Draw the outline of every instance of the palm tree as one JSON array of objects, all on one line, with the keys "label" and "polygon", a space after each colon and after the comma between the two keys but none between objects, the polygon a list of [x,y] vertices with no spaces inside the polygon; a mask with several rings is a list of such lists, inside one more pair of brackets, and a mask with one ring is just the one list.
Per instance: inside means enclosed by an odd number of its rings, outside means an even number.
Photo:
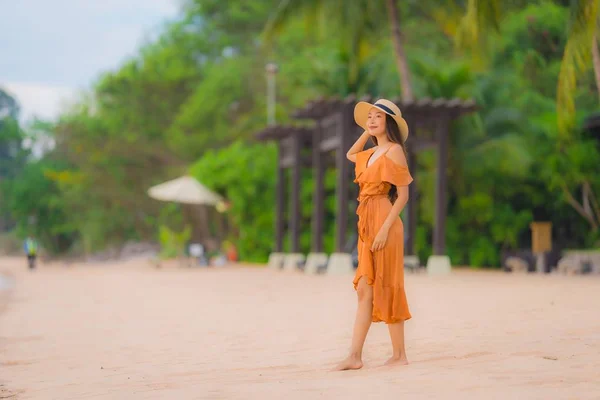
[{"label": "palm tree", "polygon": [[[577,78],[578,74],[586,71],[592,63],[594,69],[598,93],[600,98],[600,56],[597,39],[598,33],[598,12],[599,0],[569,0],[569,18],[566,44],[560,70],[557,88],[557,115],[559,131],[566,135],[574,125],[575,106],[574,102]],[[500,5],[498,0],[469,0],[466,14],[458,36],[459,46],[466,48],[474,48],[485,39],[485,34],[478,28],[490,25],[499,29],[501,17],[500,12]]]},{"label": "palm tree", "polygon": [[386,0],[386,6],[388,12],[394,46],[396,62],[400,78],[402,93],[402,100],[405,102],[412,101],[414,98],[413,90],[410,78],[410,72],[405,52],[400,22],[400,13],[395,0]]},{"label": "palm tree", "polygon": [[[563,54],[557,87],[557,103],[556,107],[558,127],[560,132],[562,152],[554,156],[572,162],[584,151],[585,145],[571,142],[569,147],[563,145],[568,142],[568,135],[573,129],[575,118],[575,98],[577,78],[578,74],[587,71],[591,63],[594,69],[597,88],[600,98],[600,53],[598,49],[598,9],[600,0],[569,0],[569,18],[567,34],[567,42]],[[597,202],[589,179],[583,175],[575,186],[581,186],[582,196],[581,204],[576,200],[567,184],[566,180],[561,177],[556,177],[558,187],[560,187],[568,203],[590,223],[593,231],[597,231],[600,226],[600,207]],[[482,39],[481,33],[476,30],[470,30],[471,43],[477,42]],[[488,21],[492,21],[498,26],[500,22],[499,14],[487,13]],[[488,0],[469,0],[469,7],[483,6]],[[596,218],[592,209],[597,213]]]},{"label": "palm tree", "polygon": [[275,33],[290,23],[292,19],[299,15],[304,15],[307,20],[307,25],[317,29],[326,25],[340,37],[342,47],[353,56],[350,67],[353,72],[358,74],[358,66],[364,56],[367,43],[378,43],[381,30],[381,21],[389,20],[398,70],[400,77],[402,97],[403,101],[410,101],[414,99],[413,91],[401,28],[401,18],[400,11],[395,0],[385,0],[385,8],[381,3],[371,0],[282,0],[265,27],[265,33],[268,39],[273,37]]},{"label": "palm tree", "polygon": [[600,97],[600,53],[598,49],[598,43],[597,39],[598,35],[597,32],[593,39],[592,46],[592,57],[596,83],[598,89],[599,99]]},{"label": "palm tree", "polygon": [[[401,85],[401,94],[403,102],[409,102],[415,99],[411,77],[411,73],[407,58],[402,28],[402,17],[397,0],[385,0],[385,8],[379,1],[371,0],[281,0],[278,7],[272,15],[265,28],[265,33],[268,39],[298,15],[303,14],[307,17],[307,25],[314,27],[326,24],[334,24],[336,33],[342,38],[345,47],[356,57],[360,59],[362,49],[367,41],[373,43],[377,41],[381,32],[381,21],[388,20],[389,27],[394,48],[395,58]],[[466,14],[461,24],[465,40],[471,44],[475,42],[482,32],[489,27],[497,29],[499,20],[500,0],[469,0]],[[455,10],[458,6],[455,0],[446,0]]]},{"label": "palm tree", "polygon": [[483,50],[484,42],[490,32],[497,32],[500,30],[501,10],[500,0],[468,0],[466,11],[459,24],[456,34],[456,40],[459,47],[471,49],[477,52]]},{"label": "palm tree", "polygon": [[597,34],[598,30],[598,6],[599,0],[571,0],[568,32],[567,39],[560,71],[557,90],[557,112],[560,131],[564,133],[569,131],[574,122],[575,106],[574,102],[577,74],[588,70],[591,61],[595,72],[597,88],[600,97],[600,56],[598,52]]}]

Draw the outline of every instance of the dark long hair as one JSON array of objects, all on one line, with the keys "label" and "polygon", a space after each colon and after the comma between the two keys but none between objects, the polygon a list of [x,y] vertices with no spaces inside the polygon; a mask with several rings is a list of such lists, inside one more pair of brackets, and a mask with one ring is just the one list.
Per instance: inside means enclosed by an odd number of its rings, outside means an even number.
[{"label": "dark long hair", "polygon": [[[391,142],[399,144],[401,147],[407,160],[408,160],[406,148],[401,136],[399,127],[397,123],[390,115],[386,114],[386,131],[387,137]],[[388,194],[388,197],[393,205],[398,196],[397,193],[397,189],[393,184]],[[372,135],[371,139],[376,146],[378,145],[376,137]]]}]

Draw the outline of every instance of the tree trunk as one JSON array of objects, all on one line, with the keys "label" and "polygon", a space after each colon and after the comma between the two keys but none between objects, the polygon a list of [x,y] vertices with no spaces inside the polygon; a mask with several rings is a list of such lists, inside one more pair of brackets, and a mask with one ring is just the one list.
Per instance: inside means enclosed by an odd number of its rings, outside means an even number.
[{"label": "tree trunk", "polygon": [[597,220],[600,221],[600,206],[597,201],[593,191],[588,181],[587,181],[583,184],[587,185],[588,189],[589,199],[591,201],[593,209],[595,213],[596,217]]},{"label": "tree trunk", "polygon": [[600,53],[598,49],[597,36],[598,35],[595,35],[592,42],[592,48],[593,66],[595,75],[596,83],[599,97],[600,99]]},{"label": "tree trunk", "polygon": [[583,209],[585,213],[592,216],[594,215],[592,211],[590,200],[589,193],[591,189],[589,185],[586,185],[585,182],[582,186],[582,203]]},{"label": "tree trunk", "polygon": [[403,102],[409,102],[414,100],[413,90],[411,84],[410,73],[404,48],[402,35],[400,27],[400,21],[399,10],[395,0],[386,0],[392,33],[392,36],[394,45],[396,62],[400,78]]},{"label": "tree trunk", "polygon": [[585,219],[589,222],[593,231],[596,232],[600,227],[597,220],[593,214],[589,214],[585,211],[584,207],[577,202],[568,189],[563,183],[561,186],[565,195],[568,203]]}]

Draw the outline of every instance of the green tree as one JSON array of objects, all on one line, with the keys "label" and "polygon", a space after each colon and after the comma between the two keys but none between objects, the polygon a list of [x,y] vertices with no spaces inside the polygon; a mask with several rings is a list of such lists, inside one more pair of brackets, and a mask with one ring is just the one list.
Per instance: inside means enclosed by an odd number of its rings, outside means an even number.
[{"label": "green tree", "polygon": [[241,258],[245,260],[264,262],[272,248],[274,229],[274,208],[276,173],[276,148],[272,145],[252,144],[239,140],[219,150],[210,150],[191,167],[191,172],[194,177],[211,189],[222,195],[232,204],[228,212],[230,225],[230,239],[236,244]]},{"label": "green tree", "polygon": [[[496,54],[495,62],[509,68],[517,68],[528,80],[521,83],[526,88],[514,101],[519,109],[527,109],[530,114],[536,115],[530,128],[538,131],[536,137],[539,141],[529,148],[536,155],[536,159],[542,160],[546,190],[556,192],[561,200],[568,204],[588,223],[592,233],[589,237],[595,237],[600,221],[594,207],[600,186],[588,167],[598,161],[597,148],[592,141],[583,141],[579,130],[575,125],[575,107],[576,101],[587,113],[598,108],[598,101],[591,102],[589,86],[577,85],[577,79],[585,78],[592,65],[596,72],[600,70],[594,62],[594,52],[598,50],[594,37],[596,30],[598,11],[598,0],[557,2],[540,0],[525,7],[521,5],[511,13],[491,14],[491,20],[502,29],[503,37],[502,44]],[[485,40],[478,31],[474,31],[470,39]],[[600,86],[596,85],[596,93]]]},{"label": "green tree", "polygon": [[22,143],[25,136],[18,120],[19,114],[19,106],[16,100],[6,92],[0,89],[0,179],[15,176],[25,163],[28,152],[23,149]]},{"label": "green tree", "polygon": [[577,87],[577,76],[589,70],[591,64],[595,72],[598,97],[600,94],[600,56],[598,52],[597,34],[598,30],[598,0],[571,0],[566,44],[558,82],[557,99],[557,106],[558,122],[561,133],[572,131],[574,126],[575,104],[575,95]]},{"label": "green tree", "polygon": [[19,114],[19,106],[16,100],[11,95],[0,88],[0,183],[5,187],[0,194],[0,232],[4,231],[9,228],[14,224],[14,217],[9,214],[8,199],[8,187],[5,183],[15,178],[22,171],[30,152],[23,148],[23,142],[25,136],[18,120]]},{"label": "green tree", "polygon": [[394,52],[400,80],[403,100],[410,101],[414,98],[412,85],[401,24],[401,13],[395,0],[386,0],[385,5],[378,2],[363,0],[348,2],[341,0],[316,0],[304,1],[282,0],[265,27],[266,38],[271,38],[300,14],[307,18],[307,26],[328,26],[327,32],[334,32],[340,40],[342,50],[350,55],[351,78],[356,78],[359,73],[358,65],[371,54],[372,46],[368,43],[378,43],[382,25],[382,21],[388,21],[390,32],[394,45]]},{"label": "green tree", "polygon": [[[559,130],[563,136],[573,132],[575,119],[575,98],[577,91],[577,78],[592,66],[595,73],[598,96],[600,96],[600,55],[598,51],[597,35],[598,17],[598,0],[568,0],[569,14],[567,25],[566,39],[557,87],[557,101],[556,108]],[[463,22],[462,30],[458,36],[460,45],[464,47],[472,47],[476,43],[487,43],[486,31],[478,28],[489,26],[495,27],[499,30],[502,25],[501,3],[497,0],[469,0],[467,13]],[[550,8],[561,7],[554,1],[540,1],[539,7],[546,7]],[[531,9],[539,6],[535,4],[530,4]],[[518,2],[519,9],[523,5]]]},{"label": "green tree", "polygon": [[[5,165],[25,180],[19,190],[4,190],[5,195],[34,192],[36,187],[46,187],[59,208],[68,210],[64,227],[58,228],[58,220],[44,223],[48,232],[63,232],[88,252],[128,240],[157,239],[160,224],[180,232],[184,223],[176,208],[149,199],[146,192],[150,186],[184,173],[190,163],[195,176],[233,201],[229,216],[242,259],[263,261],[272,247],[272,220],[275,148],[251,143],[248,139],[265,125],[265,62],[274,61],[281,67],[277,77],[277,120],[288,124],[292,110],[317,97],[367,93],[396,97],[398,87],[411,86],[413,96],[475,97],[481,111],[453,126],[449,171],[452,184],[449,190],[448,246],[453,261],[475,265],[497,265],[500,250],[528,245],[527,219],[550,219],[560,231],[561,246],[594,243],[587,238],[593,225],[569,202],[568,193],[586,214],[595,207],[592,194],[600,189],[592,168],[600,161],[590,138],[575,131],[566,138],[559,135],[556,116],[557,84],[567,37],[568,1],[520,0],[486,2],[470,0],[444,1],[420,0],[365,2],[269,0],[249,1],[186,0],[179,17],[117,69],[104,73],[80,101],[57,120],[50,130],[58,146],[37,164],[27,165],[27,176],[13,159]],[[430,236],[435,154],[419,154],[420,219],[418,244],[421,252],[426,252]],[[579,115],[598,109],[592,74],[578,74],[574,97]],[[312,177],[308,169],[302,173],[302,251],[309,250]],[[335,201],[335,170],[326,173],[326,249],[332,249]],[[409,83],[402,82],[409,74],[400,73],[389,4],[398,8],[397,24],[411,74]],[[485,64],[472,63],[471,54],[480,49],[488,52]],[[268,17],[273,33],[269,48],[262,46]],[[18,208],[19,225],[30,211]],[[31,134],[26,127],[15,138]],[[454,43],[461,43],[470,51],[463,51]],[[497,18],[499,25],[487,24]]]},{"label": "green tree", "polygon": [[69,212],[66,204],[52,176],[65,169],[64,163],[49,159],[43,159],[28,163],[16,177],[9,181],[3,182],[3,192],[7,194],[7,207],[11,215],[17,222],[17,232],[19,236],[24,237],[30,233],[34,233],[38,238],[45,249],[52,253],[61,253],[67,251],[77,237],[77,230],[73,223],[78,218]]},{"label": "green tree", "polygon": [[[380,2],[365,0],[346,2],[342,0],[314,0],[306,1],[282,0],[265,27],[266,38],[271,38],[300,14],[308,19],[307,26],[327,26],[330,33],[335,33],[341,40],[342,48],[352,56],[350,64],[354,77],[358,76],[358,64],[372,54],[368,50],[374,48],[373,44],[381,41],[382,28],[386,27],[385,21],[387,21],[388,37],[392,40],[397,71],[399,75],[402,100],[406,102],[412,101],[415,97],[406,47],[403,11],[409,11],[399,6],[397,0],[385,0],[385,5]],[[499,0],[469,0],[461,31],[469,33],[470,43],[474,41],[489,23],[494,24],[499,17]],[[409,2],[408,7],[416,8],[420,10],[427,9],[431,15],[435,17],[435,6],[426,0],[418,2]],[[455,1],[448,1],[448,9],[457,10],[461,6]]]}]

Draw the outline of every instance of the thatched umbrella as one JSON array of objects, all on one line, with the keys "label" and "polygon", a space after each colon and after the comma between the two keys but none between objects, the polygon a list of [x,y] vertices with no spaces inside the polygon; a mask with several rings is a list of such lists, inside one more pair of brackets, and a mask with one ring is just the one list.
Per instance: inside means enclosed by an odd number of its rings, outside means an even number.
[{"label": "thatched umbrella", "polygon": [[[208,219],[209,221],[207,206],[215,207],[220,210],[225,201],[221,196],[208,189],[194,178],[190,176],[183,176],[176,179],[168,181],[152,187],[148,191],[148,195],[154,199],[191,205],[199,205],[201,222],[197,225],[201,238],[194,239],[208,240],[210,235],[208,229]],[[194,220],[194,213],[189,210],[188,215],[190,219]],[[221,231],[222,229],[222,221],[219,219],[218,224]]]},{"label": "thatched umbrella", "polygon": [[182,177],[162,183],[158,185],[151,187],[148,191],[149,196],[158,200],[165,201],[169,201],[188,204],[198,204],[215,206],[224,201],[222,197],[208,189],[194,178],[190,176],[182,176]]}]

